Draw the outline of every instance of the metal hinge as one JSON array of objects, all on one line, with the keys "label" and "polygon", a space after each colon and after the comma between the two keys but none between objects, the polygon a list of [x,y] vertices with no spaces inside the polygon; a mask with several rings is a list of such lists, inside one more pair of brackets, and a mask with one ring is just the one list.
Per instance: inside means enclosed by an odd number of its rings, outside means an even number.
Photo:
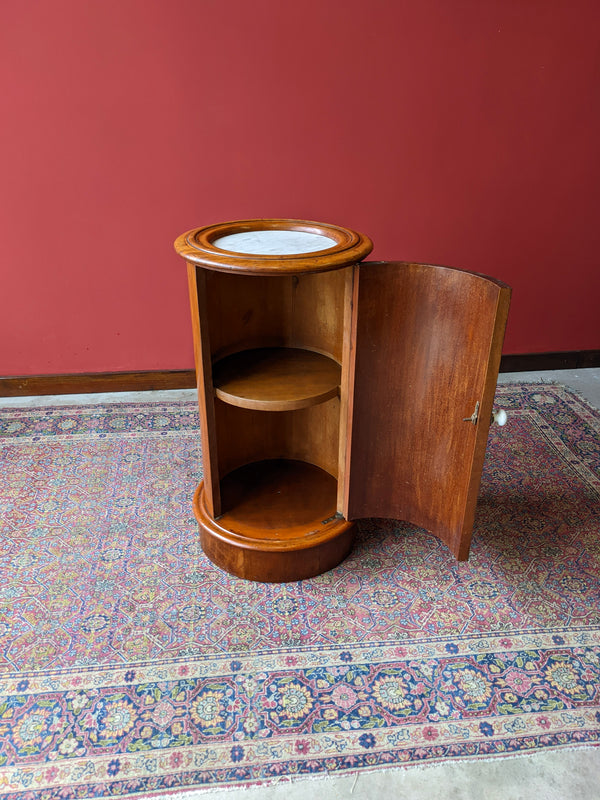
[{"label": "metal hinge", "polygon": [[336,512],[334,515],[324,520],[323,519],[321,524],[326,525],[333,521],[337,519],[338,520],[344,519],[343,515],[340,512]]}]

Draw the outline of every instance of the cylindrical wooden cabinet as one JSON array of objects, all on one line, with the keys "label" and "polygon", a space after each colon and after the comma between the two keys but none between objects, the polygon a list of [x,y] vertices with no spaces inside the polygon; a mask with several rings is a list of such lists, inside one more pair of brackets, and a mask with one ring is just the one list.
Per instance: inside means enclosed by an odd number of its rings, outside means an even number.
[{"label": "cylindrical wooden cabinet", "polygon": [[197,370],[204,478],[195,495],[194,506],[205,554],[219,566],[240,577],[261,581],[292,581],[320,574],[338,564],[351,549],[354,524],[343,518],[338,502],[338,483],[345,464],[346,436],[340,433],[347,413],[352,267],[369,253],[373,246],[367,237],[337,226],[297,220],[249,220],[197,229],[180,236],[174,247],[187,260]]},{"label": "cylindrical wooden cabinet", "polygon": [[459,560],[468,556],[510,298],[510,287],[486,276],[447,267],[399,262],[361,262],[373,247],[369,238],[342,227],[299,220],[251,220],[215,225],[190,231],[177,239],[175,249],[187,262],[194,338],[203,454],[203,477],[193,500],[204,552],[215,564],[240,577],[261,581],[293,581],[317,575],[337,565],[350,552],[355,518],[392,517],[415,523],[440,537]]}]

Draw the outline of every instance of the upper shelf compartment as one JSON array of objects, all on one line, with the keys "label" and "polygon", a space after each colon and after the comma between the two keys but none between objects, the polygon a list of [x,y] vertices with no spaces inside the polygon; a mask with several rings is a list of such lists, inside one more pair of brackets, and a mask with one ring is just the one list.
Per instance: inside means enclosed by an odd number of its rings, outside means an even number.
[{"label": "upper shelf compartment", "polygon": [[213,380],[216,396],[224,402],[244,408],[269,411],[287,411],[310,407],[326,401],[338,395],[341,378],[341,366],[334,360],[321,354],[302,349],[277,347],[241,351],[225,358],[215,364],[213,368]]}]

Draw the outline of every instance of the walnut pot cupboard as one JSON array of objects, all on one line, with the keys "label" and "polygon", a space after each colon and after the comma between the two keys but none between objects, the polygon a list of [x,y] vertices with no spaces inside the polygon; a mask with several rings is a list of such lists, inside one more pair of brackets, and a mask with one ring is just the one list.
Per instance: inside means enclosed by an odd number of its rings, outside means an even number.
[{"label": "walnut pot cupboard", "polygon": [[245,579],[278,582],[304,579],[332,569],[351,551],[355,519],[377,516],[402,519],[423,527],[443,540],[458,560],[468,556],[511,290],[499,281],[459,269],[401,262],[363,262],[373,247],[369,238],[346,228],[302,220],[248,220],[198,228],[179,237],[174,248],[187,261],[201,427],[204,477],[192,500],[205,554],[218,566]]}]

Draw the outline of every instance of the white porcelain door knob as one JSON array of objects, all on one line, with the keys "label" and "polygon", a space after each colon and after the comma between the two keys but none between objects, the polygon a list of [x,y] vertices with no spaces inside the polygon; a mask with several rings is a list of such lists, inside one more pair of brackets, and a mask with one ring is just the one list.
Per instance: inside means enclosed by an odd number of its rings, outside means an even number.
[{"label": "white porcelain door knob", "polygon": [[504,426],[507,421],[507,412],[501,409],[499,410],[493,411],[493,421],[500,426]]}]

